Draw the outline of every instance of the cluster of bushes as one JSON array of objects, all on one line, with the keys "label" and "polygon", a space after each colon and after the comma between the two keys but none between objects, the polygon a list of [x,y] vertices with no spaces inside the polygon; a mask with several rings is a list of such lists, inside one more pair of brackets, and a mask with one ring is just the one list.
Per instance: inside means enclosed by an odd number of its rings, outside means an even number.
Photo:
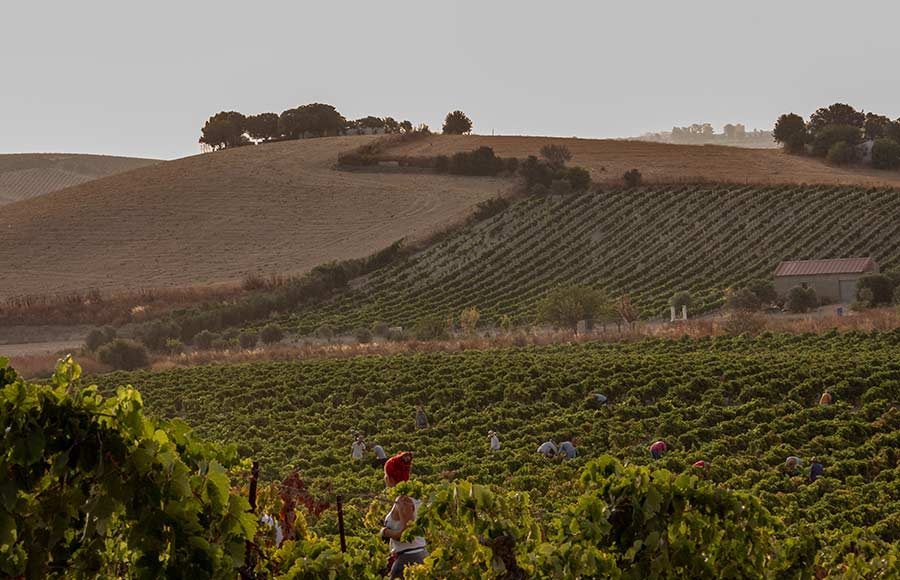
[{"label": "cluster of bushes", "polygon": [[383,118],[368,116],[355,121],[349,121],[330,104],[312,103],[283,111],[280,115],[269,112],[248,116],[235,111],[222,111],[210,117],[201,130],[200,143],[210,146],[215,150],[251,144],[254,141],[265,142],[342,134],[355,131],[377,130],[387,133],[409,133],[414,131],[412,123],[407,120],[399,122],[391,117]]},{"label": "cluster of bushes", "polygon": [[531,194],[542,195],[549,193],[558,195],[585,191],[591,184],[590,172],[579,166],[567,167],[566,163],[571,159],[571,154],[567,147],[560,145],[547,145],[541,148],[541,157],[529,156],[519,166],[519,174],[523,178],[526,187]]},{"label": "cluster of bushes", "polygon": [[483,146],[469,152],[458,152],[450,156],[442,155],[436,156],[433,160],[433,169],[438,173],[446,173],[458,175],[485,176],[494,176],[502,173],[515,174],[519,166],[518,158],[502,158],[496,155],[493,149],[487,146]]},{"label": "cluster of bushes", "polygon": [[[783,114],[777,119],[773,135],[775,140],[783,145],[787,152],[795,154],[807,153],[825,159],[832,164],[840,165],[862,160],[867,154],[873,167],[880,169],[900,169],[900,119],[892,120],[886,116],[858,111],[848,104],[836,103],[831,106],[819,109],[811,115],[808,122],[795,113]],[[865,141],[871,142],[871,149],[867,152],[861,148]]]},{"label": "cluster of bushes", "polygon": [[756,279],[743,286],[726,293],[725,303],[730,310],[739,311],[752,312],[775,305],[778,301],[778,295],[771,280],[763,279]]}]

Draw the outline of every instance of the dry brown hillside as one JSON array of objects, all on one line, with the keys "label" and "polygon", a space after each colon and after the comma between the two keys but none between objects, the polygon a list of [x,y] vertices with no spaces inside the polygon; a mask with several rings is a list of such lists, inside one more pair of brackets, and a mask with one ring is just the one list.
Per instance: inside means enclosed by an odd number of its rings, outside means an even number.
[{"label": "dry brown hillside", "polygon": [[358,146],[372,138],[363,136],[292,141],[224,151],[161,163],[5,206],[0,214],[0,298],[18,294],[56,293],[93,288],[111,290],[218,283],[238,280],[249,271],[299,273],[323,262],[367,255],[403,237],[423,234],[466,215],[473,205],[509,187],[509,181],[472,177],[344,172],[331,169],[340,151]]},{"label": "dry brown hillside", "polygon": [[786,155],[780,150],[754,149],[708,145],[680,145],[633,141],[517,136],[453,136],[435,135],[426,139],[391,148],[390,154],[418,156],[432,156],[470,150],[483,145],[490,146],[499,156],[524,158],[529,155],[538,155],[542,145],[552,143],[566,145],[573,154],[572,163],[589,168],[594,181],[620,178],[623,173],[632,168],[639,169],[646,180],[667,181],[704,179],[715,181],[766,183],[804,183],[900,185],[900,172],[853,168],[830,167],[818,159]]},{"label": "dry brown hillside", "polygon": [[61,189],[77,185],[99,178],[158,163],[158,160],[137,158],[79,154],[2,154],[0,158],[0,205],[28,199]]}]

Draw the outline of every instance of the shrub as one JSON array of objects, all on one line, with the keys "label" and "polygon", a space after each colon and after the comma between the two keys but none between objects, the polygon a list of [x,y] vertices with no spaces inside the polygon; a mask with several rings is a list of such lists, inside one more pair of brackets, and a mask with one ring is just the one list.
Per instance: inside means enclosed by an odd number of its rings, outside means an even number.
[{"label": "shrub", "polygon": [[888,305],[892,302],[894,289],[892,280],[889,277],[882,274],[872,274],[861,277],[857,283],[857,300],[863,301],[860,294],[867,290],[871,293],[868,301],[870,306]]},{"label": "shrub", "polygon": [[236,344],[236,341],[228,340],[221,336],[214,339],[211,344],[211,350],[217,350],[222,351],[227,350]]},{"label": "shrub", "polygon": [[540,160],[534,156],[529,156],[519,165],[519,173],[525,181],[526,186],[530,191],[536,183],[549,187],[556,173],[552,167],[546,161]]},{"label": "shrub", "polygon": [[434,170],[438,173],[448,173],[450,169],[450,158],[446,155],[437,155],[434,160]]},{"label": "shrub", "polygon": [[175,338],[171,338],[166,340],[165,349],[168,354],[173,355],[178,355],[184,353],[184,348],[183,344],[179,339]]},{"label": "shrub", "polygon": [[240,332],[240,331],[234,328],[230,328],[222,333],[222,338],[229,342],[233,342],[231,341],[237,342]]},{"label": "shrub", "polygon": [[171,338],[179,338],[182,330],[179,324],[171,320],[158,320],[144,324],[138,328],[136,334],[139,340],[148,348],[153,351],[161,351],[165,349],[166,341]]},{"label": "shrub", "polygon": [[336,334],[335,329],[331,326],[327,324],[323,324],[317,328],[315,332],[315,336],[320,339],[330,342],[334,339]]},{"label": "shrub", "polygon": [[248,331],[240,333],[238,337],[238,341],[242,349],[250,349],[254,348],[257,344],[259,338],[257,333]]},{"label": "shrub", "polygon": [[775,303],[778,298],[773,281],[768,279],[756,279],[750,281],[746,287],[752,291],[758,298],[762,306],[767,306]]},{"label": "shrub", "polygon": [[561,168],[571,159],[572,155],[569,149],[563,145],[548,144],[542,147],[540,151],[541,157],[547,161],[552,166],[556,168]]},{"label": "shrub", "polygon": [[109,326],[104,326],[104,327],[92,329],[85,338],[85,348],[91,352],[95,352],[101,347],[111,342],[116,338],[117,334],[115,329]]},{"label": "shrub", "polygon": [[552,181],[550,189],[550,193],[554,195],[567,195],[572,193],[572,187],[570,183],[566,180],[560,179],[556,179]]},{"label": "shrub", "polygon": [[371,331],[373,335],[378,337],[387,338],[390,332],[390,326],[386,323],[379,321],[374,321],[371,326]]},{"label": "shrub", "polygon": [[450,160],[449,172],[454,174],[463,175],[490,176],[496,175],[505,169],[505,163],[501,158],[496,155],[491,147],[483,146],[470,152],[459,152],[454,154]]},{"label": "shrub", "polygon": [[446,115],[442,130],[444,134],[466,134],[470,132],[473,126],[472,120],[459,110],[455,110]]},{"label": "shrub", "polygon": [[811,288],[804,288],[801,286],[795,286],[789,290],[786,297],[785,306],[788,311],[796,313],[806,313],[818,306],[818,299],[815,291]]},{"label": "shrub", "polygon": [[514,174],[517,173],[519,166],[519,162],[518,158],[512,157],[504,159],[504,171],[510,174]]},{"label": "shrub", "polygon": [[97,354],[100,362],[109,366],[117,370],[134,370],[149,366],[149,355],[146,347],[134,341],[125,339],[116,339],[100,348]]},{"label": "shrub", "polygon": [[812,149],[813,154],[819,157],[826,157],[834,145],[840,142],[844,142],[848,146],[852,148],[860,143],[862,134],[860,128],[847,125],[831,125],[825,127],[813,136]]},{"label": "shrub", "polygon": [[358,343],[363,344],[367,344],[371,342],[373,337],[372,333],[369,329],[363,328],[359,328],[354,331],[354,336]]},{"label": "shrub", "polygon": [[729,294],[726,299],[726,304],[729,309],[739,311],[754,311],[759,310],[761,306],[761,302],[758,296],[749,288],[742,288]]},{"label": "shrub", "polygon": [[681,310],[683,306],[686,306],[689,310],[693,308],[694,303],[692,295],[686,291],[681,291],[673,295],[670,300],[670,305],[676,308],[677,312]]},{"label": "shrub", "polygon": [[197,349],[206,350],[211,349],[213,342],[219,339],[219,335],[208,330],[204,329],[195,336],[193,340],[193,344]]},{"label": "shrub", "polygon": [[444,318],[437,316],[430,316],[417,321],[413,329],[413,334],[417,340],[443,340],[448,339],[447,322]]},{"label": "shrub", "polygon": [[826,155],[826,160],[829,164],[836,165],[842,165],[850,163],[855,159],[855,149],[843,141],[839,141],[830,147]]},{"label": "shrub", "polygon": [[642,181],[642,176],[641,172],[637,169],[632,169],[625,172],[623,176],[624,183],[628,187],[636,187],[640,185]]},{"label": "shrub", "polygon": [[893,303],[896,305],[900,306],[900,285],[898,285],[895,289],[893,293]]},{"label": "shrub", "polygon": [[270,323],[263,328],[260,332],[260,338],[264,344],[269,345],[280,342],[284,337],[284,333],[282,329],[278,324]]},{"label": "shrub", "polygon": [[480,314],[476,307],[471,307],[463,310],[459,315],[460,326],[463,333],[470,336],[474,335],[480,318]]},{"label": "shrub", "polygon": [[569,328],[573,333],[577,332],[579,322],[586,321],[588,328],[596,321],[605,321],[610,319],[614,312],[614,306],[612,302],[603,291],[584,286],[573,286],[569,287],[557,287],[548,292],[538,305],[537,317],[539,321],[548,322],[559,328]]},{"label": "shrub", "polygon": [[571,167],[566,170],[566,178],[570,185],[572,190],[578,192],[586,191],[590,187],[591,179],[589,171],[582,167]]},{"label": "shrub", "polygon": [[549,192],[549,188],[545,185],[541,183],[534,183],[529,189],[529,194],[536,197],[541,197],[546,196]]},{"label": "shrub", "polygon": [[888,138],[876,139],[872,147],[872,166],[878,169],[895,169],[900,168],[900,143]]}]

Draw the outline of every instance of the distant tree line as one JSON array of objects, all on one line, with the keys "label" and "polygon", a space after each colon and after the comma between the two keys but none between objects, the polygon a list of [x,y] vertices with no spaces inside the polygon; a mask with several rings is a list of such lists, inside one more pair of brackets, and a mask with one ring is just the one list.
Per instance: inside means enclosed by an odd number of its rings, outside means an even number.
[{"label": "distant tree line", "polygon": [[199,142],[208,146],[215,150],[247,145],[255,142],[264,142],[299,139],[306,137],[318,137],[339,135],[351,133],[409,133],[415,130],[412,123],[407,120],[399,122],[391,117],[382,117],[368,116],[355,120],[348,120],[332,105],[320,103],[311,103],[283,111],[280,115],[269,112],[252,115],[247,115],[234,111],[219,112],[208,119],[201,130]]},{"label": "distant tree line", "polygon": [[774,139],[783,146],[786,152],[793,154],[805,154],[826,159],[829,163],[837,165],[859,162],[868,163],[878,169],[900,169],[900,118],[892,120],[886,116],[858,111],[848,104],[836,103],[828,107],[821,108],[814,112],[807,121],[795,113],[782,114],[776,121]]},{"label": "distant tree line", "polygon": [[661,142],[679,144],[717,144],[750,147],[775,147],[771,131],[759,130],[748,131],[742,123],[724,125],[722,133],[716,133],[713,127],[710,123],[694,124],[682,127],[676,126],[669,132],[647,133],[637,139],[644,141]]}]

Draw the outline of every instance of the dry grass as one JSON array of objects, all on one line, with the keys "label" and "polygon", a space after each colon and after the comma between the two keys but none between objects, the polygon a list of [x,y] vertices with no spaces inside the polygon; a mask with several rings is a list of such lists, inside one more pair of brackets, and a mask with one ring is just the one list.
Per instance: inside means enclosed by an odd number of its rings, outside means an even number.
[{"label": "dry grass", "polygon": [[[726,317],[675,323],[643,323],[633,331],[623,327],[621,333],[614,325],[594,332],[574,336],[568,332],[516,332],[509,334],[475,338],[427,342],[414,341],[392,342],[375,342],[367,344],[287,345],[236,351],[205,351],[158,358],[153,364],[154,371],[176,367],[274,360],[291,360],[329,358],[347,358],[366,355],[385,356],[426,352],[459,352],[468,350],[597,341],[616,342],[631,342],[647,338],[679,338],[686,335],[692,338],[728,335],[725,329]],[[787,319],[782,317],[763,317],[764,322],[759,331],[791,334],[822,333],[834,330],[841,332],[856,330],[868,332],[873,330],[884,331],[900,328],[900,310],[892,308],[867,311],[849,316],[828,316]]]},{"label": "dry grass", "polygon": [[[158,371],[174,368],[216,364],[230,364],[278,360],[285,361],[311,359],[338,359],[370,355],[387,356],[431,352],[456,352],[535,345],[546,345],[596,341],[613,342],[632,342],[652,337],[675,339],[686,335],[691,338],[726,335],[726,316],[673,323],[641,323],[633,332],[624,327],[620,333],[615,326],[575,336],[568,332],[525,331],[474,338],[427,342],[413,341],[391,342],[385,341],[366,344],[283,344],[246,350],[218,350],[200,351],[172,356],[158,356],[153,358],[151,370]],[[759,331],[791,334],[860,331],[888,331],[900,328],[900,308],[882,308],[844,316],[818,316],[798,317],[766,316]],[[10,357],[12,366],[22,375],[28,378],[45,378],[51,374],[56,362],[64,353],[27,355]],[[87,374],[100,374],[110,370],[85,352],[75,355]]]},{"label": "dry grass", "polygon": [[[232,300],[241,296],[246,289],[234,284],[223,284],[214,286],[179,288],[143,289],[106,293],[102,293],[94,289],[82,292],[72,292],[65,294],[12,296],[0,302],[0,326],[29,325],[118,325],[155,319],[166,315],[175,309],[203,303],[212,303]],[[265,284],[273,284],[280,277],[272,276],[261,280]]]},{"label": "dry grass", "polygon": [[646,183],[663,183],[696,182],[776,184],[787,183],[887,185],[900,186],[900,172],[857,168],[832,167],[817,159],[787,155],[780,150],[743,148],[709,145],[681,145],[634,141],[516,136],[453,136],[435,135],[425,139],[391,148],[387,155],[429,156],[448,155],[461,151],[469,151],[480,146],[491,146],[498,156],[523,158],[529,155],[538,155],[541,147],[548,144],[565,145],[574,154],[570,163],[588,168],[595,182],[620,182],[623,173],[632,168],[640,169]]},{"label": "dry grass", "polygon": [[357,136],[281,142],[190,157],[132,171],[10,205],[0,215],[0,263],[16,276],[5,277],[0,289],[0,299],[22,294],[67,294],[95,287],[103,292],[149,288],[204,286],[219,283],[236,283],[251,272],[297,274],[325,262],[369,255],[404,237],[418,237],[466,216],[474,205],[505,190],[511,183],[500,179],[426,175],[352,173],[332,170],[339,152],[359,146],[373,137]]},{"label": "dry grass", "polygon": [[78,185],[89,181],[157,163],[158,160],[108,156],[72,154],[14,154],[0,156],[0,205],[28,199],[61,189]]}]

